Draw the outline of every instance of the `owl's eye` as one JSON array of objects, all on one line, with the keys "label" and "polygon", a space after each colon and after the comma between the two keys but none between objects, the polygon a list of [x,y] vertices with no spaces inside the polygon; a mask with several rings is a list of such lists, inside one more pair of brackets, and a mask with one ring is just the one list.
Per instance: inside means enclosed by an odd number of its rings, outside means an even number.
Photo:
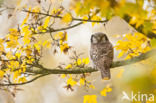
[{"label": "owl's eye", "polygon": [[98,40],[93,36],[92,35],[91,42],[94,44],[98,43]]},{"label": "owl's eye", "polygon": [[106,36],[103,36],[101,41],[104,42],[106,42],[107,41],[105,37]]}]

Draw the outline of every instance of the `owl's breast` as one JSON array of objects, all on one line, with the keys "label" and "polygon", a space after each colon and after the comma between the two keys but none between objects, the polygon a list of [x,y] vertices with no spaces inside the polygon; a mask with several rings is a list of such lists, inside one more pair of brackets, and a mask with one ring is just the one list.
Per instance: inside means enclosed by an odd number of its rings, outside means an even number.
[{"label": "owl's breast", "polygon": [[100,56],[101,48],[97,45],[93,45],[91,46],[90,55],[92,60],[95,61],[93,60],[97,61],[98,58],[99,60]]},{"label": "owl's breast", "polygon": [[109,46],[104,44],[101,45],[99,44],[95,45],[91,45],[90,55],[92,60],[95,61],[96,61],[104,57],[104,55],[105,57],[109,48]]}]

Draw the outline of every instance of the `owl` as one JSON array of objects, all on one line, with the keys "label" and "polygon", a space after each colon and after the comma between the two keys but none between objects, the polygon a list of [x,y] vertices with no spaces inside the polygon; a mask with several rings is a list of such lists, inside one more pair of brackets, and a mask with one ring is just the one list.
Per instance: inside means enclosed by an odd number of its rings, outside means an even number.
[{"label": "owl", "polygon": [[111,78],[110,69],[113,59],[113,47],[111,43],[108,39],[107,35],[103,33],[99,32],[98,33],[92,34],[91,38],[91,42],[90,55],[92,61],[94,65],[94,68],[98,69],[101,73],[101,76],[103,80],[109,80]]}]

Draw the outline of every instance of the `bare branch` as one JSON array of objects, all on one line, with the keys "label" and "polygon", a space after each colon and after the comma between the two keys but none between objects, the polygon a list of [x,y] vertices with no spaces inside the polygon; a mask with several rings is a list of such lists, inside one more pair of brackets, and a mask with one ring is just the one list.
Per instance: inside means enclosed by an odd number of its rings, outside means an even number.
[{"label": "bare branch", "polygon": [[[52,17],[62,19],[64,17],[56,15],[52,15],[45,13],[38,12],[40,13],[38,13],[26,10],[22,10],[23,12],[27,12],[33,14],[43,15]],[[77,18],[72,17],[72,20],[77,21],[81,21],[92,22],[103,23],[109,21],[107,20],[89,20],[91,19],[88,20]]]},{"label": "bare branch", "polygon": [[42,74],[26,82],[20,83],[12,83],[4,84],[0,84],[0,86],[14,86],[27,84],[32,82],[44,76],[49,75],[47,74]]}]

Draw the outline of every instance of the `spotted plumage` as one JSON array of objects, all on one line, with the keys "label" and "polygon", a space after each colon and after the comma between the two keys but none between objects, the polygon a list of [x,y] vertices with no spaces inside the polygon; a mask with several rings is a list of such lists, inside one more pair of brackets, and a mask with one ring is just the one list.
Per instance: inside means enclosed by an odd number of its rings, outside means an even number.
[{"label": "spotted plumage", "polygon": [[91,44],[90,55],[91,59],[93,62],[95,68],[98,69],[101,73],[101,74],[102,79],[106,79],[104,80],[108,79],[107,80],[111,78],[110,71],[110,67],[112,63],[113,59],[113,47],[111,43],[110,43],[106,34],[100,32],[93,34],[91,37]]}]

